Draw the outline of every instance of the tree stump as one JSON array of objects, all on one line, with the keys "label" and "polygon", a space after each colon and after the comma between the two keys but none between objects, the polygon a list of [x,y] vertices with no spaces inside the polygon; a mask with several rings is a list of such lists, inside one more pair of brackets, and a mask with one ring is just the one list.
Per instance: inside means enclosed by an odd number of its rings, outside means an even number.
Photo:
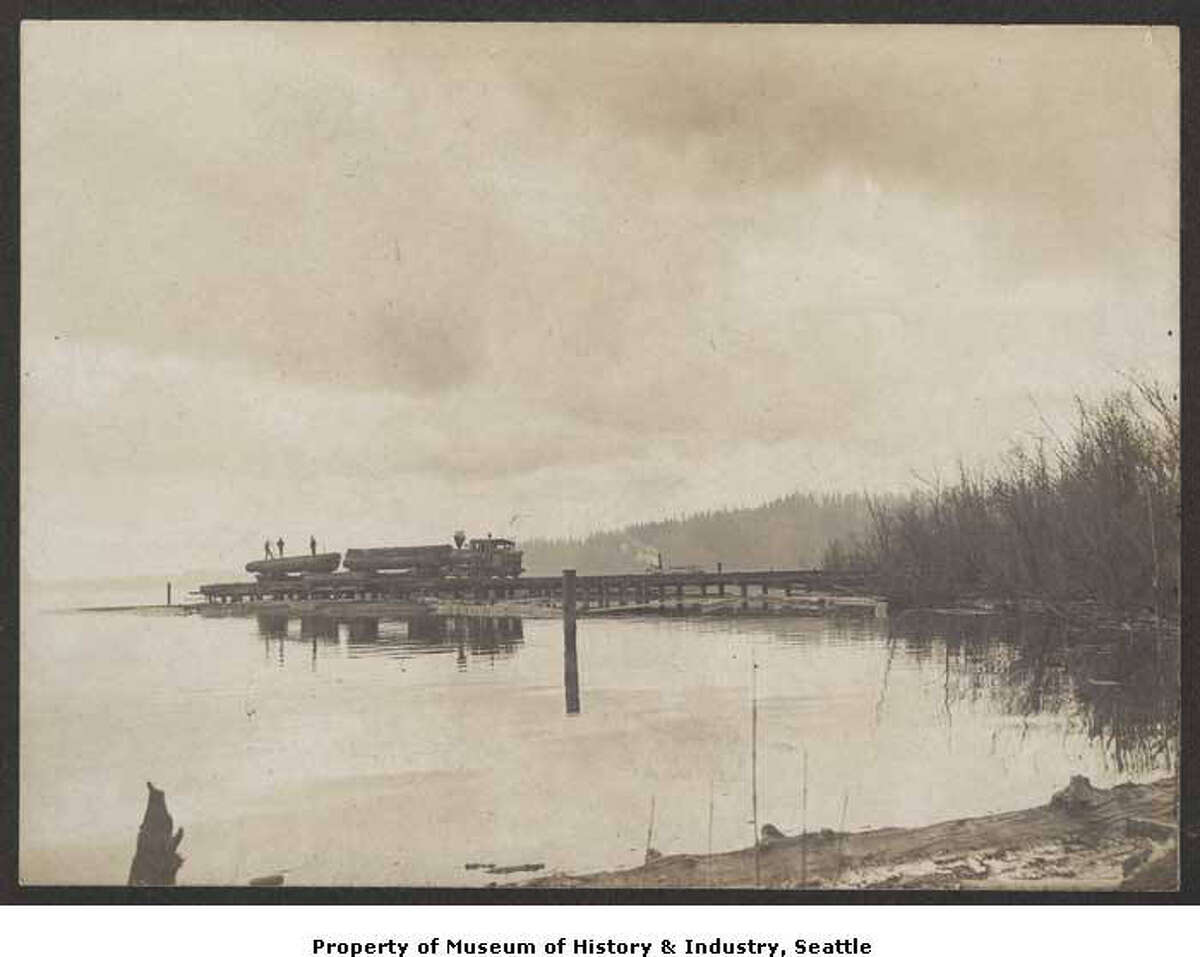
[{"label": "tree stump", "polygon": [[772,824],[768,823],[761,826],[760,845],[765,845],[782,841],[787,840],[787,835],[785,834]]},{"label": "tree stump", "polygon": [[166,807],[165,793],[147,782],[148,796],[146,809],[139,829],[135,855],[132,862],[128,880],[128,886],[174,886],[176,874],[184,860],[177,852],[184,835],[183,828],[173,832],[173,820]]},{"label": "tree stump", "polygon": [[1102,797],[1091,784],[1089,779],[1082,775],[1073,775],[1067,787],[1053,794],[1050,803],[1051,807],[1062,809],[1069,814],[1078,814],[1085,813],[1098,803]]}]

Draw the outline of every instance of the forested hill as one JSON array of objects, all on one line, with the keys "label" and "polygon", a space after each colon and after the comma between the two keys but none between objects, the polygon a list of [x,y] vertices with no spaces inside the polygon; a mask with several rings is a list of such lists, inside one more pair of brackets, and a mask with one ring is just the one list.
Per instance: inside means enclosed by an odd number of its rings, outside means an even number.
[{"label": "forested hill", "polygon": [[719,561],[728,569],[819,567],[827,545],[835,539],[857,539],[870,524],[867,497],[860,494],[820,495],[797,493],[754,507],[705,512],[659,522],[630,525],[618,530],[598,532],[578,540],[530,539],[521,543],[528,575],[553,575],[565,568],[575,568],[582,574],[640,572],[655,563],[660,552],[664,567],[697,566],[714,570]]}]

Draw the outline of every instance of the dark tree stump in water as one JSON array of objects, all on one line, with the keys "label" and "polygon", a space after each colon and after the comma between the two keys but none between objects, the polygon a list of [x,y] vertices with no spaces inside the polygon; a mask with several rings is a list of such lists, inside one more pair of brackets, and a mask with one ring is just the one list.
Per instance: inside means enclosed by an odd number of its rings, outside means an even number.
[{"label": "dark tree stump in water", "polygon": [[780,842],[779,841],[787,840],[787,835],[782,832],[772,824],[766,822],[761,829],[760,844],[763,845]]},{"label": "dark tree stump in water", "polygon": [[138,834],[136,852],[132,862],[128,882],[129,886],[171,886],[175,884],[175,877],[184,860],[177,852],[184,833],[182,828],[173,833],[173,820],[166,807],[165,793],[147,782],[148,798],[145,812]]}]

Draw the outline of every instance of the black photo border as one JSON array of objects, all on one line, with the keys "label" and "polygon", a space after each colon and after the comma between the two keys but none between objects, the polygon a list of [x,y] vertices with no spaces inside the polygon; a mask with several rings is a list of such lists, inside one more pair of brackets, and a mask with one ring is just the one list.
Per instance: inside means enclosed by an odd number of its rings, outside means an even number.
[{"label": "black photo border", "polygon": [[[928,0],[809,0],[802,2],[711,0],[397,0],[261,0],[0,0],[0,421],[0,771],[0,903],[19,904],[821,904],[1200,904],[1200,783],[1197,738],[1200,697],[1195,678],[1200,659],[1190,628],[1199,620],[1196,592],[1188,586],[1200,563],[1197,487],[1191,475],[1200,434],[1197,371],[1200,337],[1194,318],[1200,295],[1197,278],[1198,194],[1195,164],[1200,148],[1195,112],[1200,102],[1200,4],[1183,0],[1092,0]],[[220,20],[805,23],[1174,25],[1180,28],[1181,75],[1180,340],[1182,435],[1182,685],[1180,797],[1180,891],[1170,893],[931,891],[783,891],[779,890],[372,887],[197,887],[21,886],[18,881],[19,718],[20,250],[19,37],[22,20]]]}]

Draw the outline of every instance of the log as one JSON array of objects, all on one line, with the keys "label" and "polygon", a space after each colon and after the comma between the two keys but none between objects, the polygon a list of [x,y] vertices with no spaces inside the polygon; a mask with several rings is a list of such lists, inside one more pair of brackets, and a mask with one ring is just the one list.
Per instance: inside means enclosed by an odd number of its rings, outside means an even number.
[{"label": "log", "polygon": [[366,571],[399,570],[413,568],[439,568],[450,563],[454,557],[454,548],[449,545],[431,545],[429,546],[401,546],[360,549],[348,549],[345,559],[345,567],[351,571]]},{"label": "log", "polygon": [[1139,836],[1146,837],[1158,842],[1175,840],[1177,836],[1177,829],[1173,826],[1148,819],[1135,817],[1129,817],[1126,822],[1126,831],[1129,836]]},{"label": "log", "polygon": [[305,572],[330,573],[336,570],[341,562],[341,553],[334,552],[310,556],[296,556],[277,559],[262,559],[246,563],[245,571],[263,576],[274,577]]}]

